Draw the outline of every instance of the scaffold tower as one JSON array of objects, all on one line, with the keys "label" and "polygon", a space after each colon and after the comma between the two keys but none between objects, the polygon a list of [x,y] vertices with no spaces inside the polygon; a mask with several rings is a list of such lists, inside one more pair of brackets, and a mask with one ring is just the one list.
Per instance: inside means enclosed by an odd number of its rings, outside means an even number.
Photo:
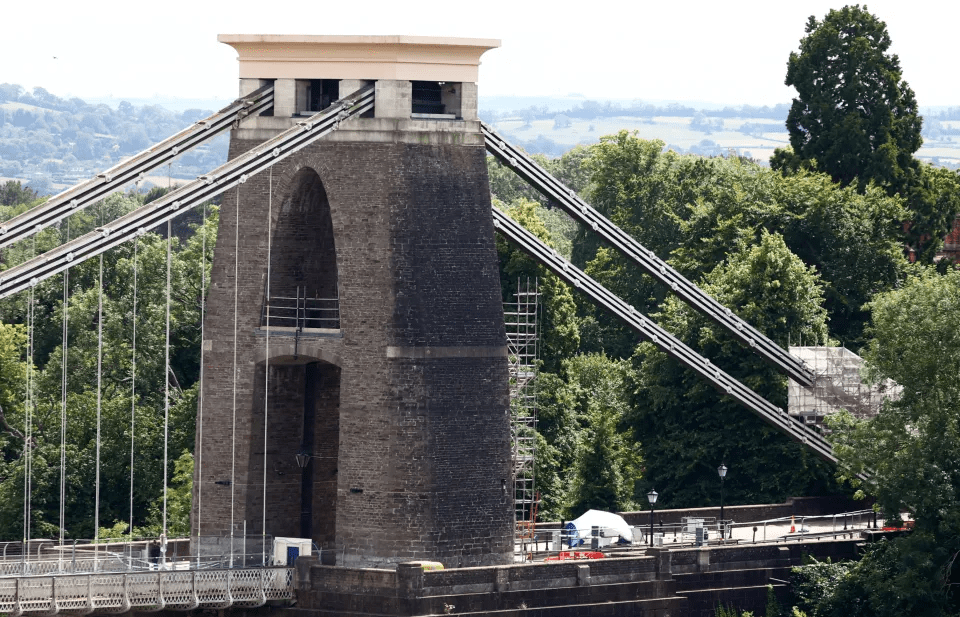
[{"label": "scaffold tower", "polygon": [[518,279],[516,292],[513,300],[504,303],[505,325],[509,355],[512,449],[515,484],[515,505],[518,537],[522,538],[533,533],[539,499],[535,483],[535,463],[537,416],[537,397],[536,380],[539,357],[539,338],[538,321],[539,303],[538,280],[527,278],[526,280]]},{"label": "scaffold tower", "polygon": [[862,376],[864,361],[857,355],[844,347],[792,346],[788,349],[794,356],[801,359],[814,371],[815,379],[811,387],[802,386],[790,378],[788,386],[789,414],[800,419],[805,424],[815,426],[819,431],[827,432],[824,423],[825,418],[842,410],[846,410],[856,417],[864,419],[876,416],[884,400],[898,398],[901,388],[889,379],[872,384],[865,381]]}]

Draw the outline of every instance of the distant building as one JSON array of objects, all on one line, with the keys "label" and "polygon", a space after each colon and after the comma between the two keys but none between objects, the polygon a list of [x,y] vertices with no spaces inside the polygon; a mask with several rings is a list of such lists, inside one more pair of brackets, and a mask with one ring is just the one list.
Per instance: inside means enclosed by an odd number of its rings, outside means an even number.
[{"label": "distant building", "polygon": [[944,239],[944,245],[937,257],[942,258],[950,259],[955,262],[960,262],[960,217],[956,217],[952,230]]},{"label": "distant building", "polygon": [[803,387],[791,379],[788,386],[788,413],[806,424],[815,426],[820,430],[824,429],[823,422],[826,417],[842,410],[847,410],[857,418],[870,418],[876,416],[883,401],[898,396],[901,387],[889,380],[873,385],[865,383],[862,377],[863,359],[844,347],[798,347],[790,346],[790,353],[804,361],[815,374],[815,384],[811,387]]}]

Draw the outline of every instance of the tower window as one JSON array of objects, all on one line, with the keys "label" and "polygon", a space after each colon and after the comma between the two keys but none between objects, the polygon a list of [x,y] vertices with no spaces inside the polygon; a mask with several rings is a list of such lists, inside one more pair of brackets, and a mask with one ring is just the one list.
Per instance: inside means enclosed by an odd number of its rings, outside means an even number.
[{"label": "tower window", "polygon": [[422,114],[444,114],[444,106],[442,100],[442,86],[440,82],[420,81],[412,81],[412,112]]},{"label": "tower window", "polygon": [[310,81],[308,93],[308,111],[315,112],[321,111],[327,108],[339,98],[339,80],[335,79],[316,79]]}]

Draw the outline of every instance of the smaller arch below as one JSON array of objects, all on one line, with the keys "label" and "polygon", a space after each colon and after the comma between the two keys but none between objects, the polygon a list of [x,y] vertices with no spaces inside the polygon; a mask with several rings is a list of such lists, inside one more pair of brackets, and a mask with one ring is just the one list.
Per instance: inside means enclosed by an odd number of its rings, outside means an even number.
[{"label": "smaller arch below", "polygon": [[267,353],[267,346],[258,347],[255,353],[255,362],[262,365],[267,360],[273,365],[301,365],[319,361],[339,367],[342,367],[341,347],[342,339],[330,338],[319,339],[303,337],[298,340],[293,336],[270,338],[269,355]]}]

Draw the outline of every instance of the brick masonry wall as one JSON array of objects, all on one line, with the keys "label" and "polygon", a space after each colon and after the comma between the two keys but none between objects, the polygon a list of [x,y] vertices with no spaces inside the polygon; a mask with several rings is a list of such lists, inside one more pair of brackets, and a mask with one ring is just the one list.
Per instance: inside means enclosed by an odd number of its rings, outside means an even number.
[{"label": "brick masonry wall", "polygon": [[654,554],[596,560],[528,563],[503,566],[461,568],[439,571],[423,571],[418,564],[401,564],[396,571],[319,566],[314,559],[297,561],[298,606],[304,610],[302,617],[358,611],[371,615],[443,615],[448,608],[456,614],[483,614],[516,609],[518,615],[532,611],[545,615],[712,615],[719,603],[745,610],[762,610],[766,600],[766,586],[771,583],[782,601],[790,566],[801,564],[805,555],[837,559],[857,558],[860,548],[857,540],[836,540],[773,546],[713,546],[700,549],[650,549]]},{"label": "brick masonry wall", "polygon": [[[316,143],[224,195],[205,329],[202,462],[195,474],[194,535],[228,535],[246,520],[248,534],[258,535],[262,529],[264,468],[264,357],[271,362],[268,409],[266,534],[295,536],[299,528],[300,483],[294,456],[300,445],[304,364],[317,361],[339,366],[339,397],[336,423],[318,409],[313,453],[336,451],[336,467],[314,472],[314,540],[330,547],[327,535],[335,527],[333,545],[351,565],[377,565],[416,559],[437,559],[449,567],[506,563],[512,554],[513,511],[508,498],[510,478],[507,365],[497,265],[484,152],[480,146],[338,142]],[[338,274],[342,336],[299,340],[272,333],[270,354],[259,326],[267,270],[268,228],[276,231],[281,212],[324,210],[328,203]],[[330,267],[323,251],[308,250],[305,260],[274,258],[270,282],[296,279],[298,265],[311,262],[329,280]],[[257,144],[233,139],[230,154],[235,156]],[[296,252],[299,243],[274,236],[272,245]],[[320,223],[303,240],[327,236]],[[328,482],[336,476],[335,494]]]}]

